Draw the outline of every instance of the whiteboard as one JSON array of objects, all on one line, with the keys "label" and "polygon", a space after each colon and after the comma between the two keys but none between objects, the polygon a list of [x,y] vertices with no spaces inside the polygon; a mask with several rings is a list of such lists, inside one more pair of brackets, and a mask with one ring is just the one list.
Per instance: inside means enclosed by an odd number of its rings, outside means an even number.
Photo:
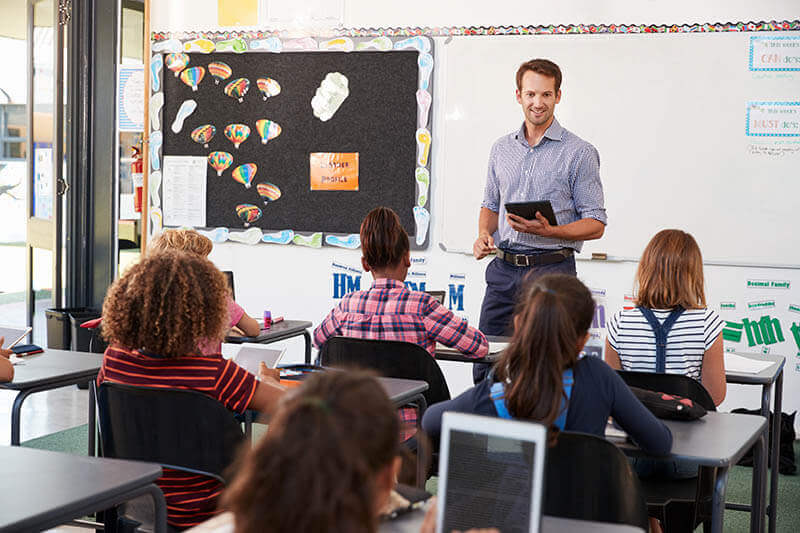
[{"label": "whiteboard", "polygon": [[[443,203],[440,212],[440,242],[447,250],[470,251],[477,234],[477,220],[485,183],[489,150],[496,139],[519,128],[524,118],[515,98],[515,72],[521,62],[541,56],[559,63],[563,73],[562,98],[555,113],[561,125],[591,143],[599,150],[608,221],[604,238],[584,243],[583,256],[600,251],[619,258],[638,258],[652,235],[663,228],[679,228],[694,234],[706,260],[743,264],[800,265],[800,137],[759,137],[746,135],[748,102],[800,102],[800,71],[750,71],[749,57],[752,33],[700,33],[694,34],[581,35],[490,37],[456,37],[438,49],[447,56],[440,73],[444,125],[439,152]],[[769,37],[799,37],[798,32],[770,32]]]}]

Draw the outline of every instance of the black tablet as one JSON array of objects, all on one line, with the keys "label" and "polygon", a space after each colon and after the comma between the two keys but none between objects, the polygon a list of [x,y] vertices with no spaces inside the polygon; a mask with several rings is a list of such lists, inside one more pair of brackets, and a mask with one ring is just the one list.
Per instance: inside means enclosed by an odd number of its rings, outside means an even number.
[{"label": "black tablet", "polygon": [[548,199],[543,201],[515,202],[504,203],[507,212],[519,216],[528,220],[536,220],[536,212],[540,212],[548,221],[550,225],[558,225],[551,203]]}]

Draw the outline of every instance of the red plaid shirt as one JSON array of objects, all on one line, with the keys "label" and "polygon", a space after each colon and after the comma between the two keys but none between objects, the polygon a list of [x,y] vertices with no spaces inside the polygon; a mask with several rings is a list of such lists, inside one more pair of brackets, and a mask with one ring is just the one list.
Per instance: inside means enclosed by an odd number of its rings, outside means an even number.
[{"label": "red plaid shirt", "polygon": [[[488,355],[488,341],[480,331],[468,325],[467,319],[456,316],[427,293],[408,290],[403,282],[387,278],[379,278],[365,291],[357,291],[347,294],[314,331],[314,341],[318,349],[329,337],[338,336],[371,339],[404,341],[418,344],[434,355],[436,342],[455,348],[467,355],[482,357]],[[404,428],[403,440],[413,435],[417,417],[415,409],[403,408],[400,413]]]}]

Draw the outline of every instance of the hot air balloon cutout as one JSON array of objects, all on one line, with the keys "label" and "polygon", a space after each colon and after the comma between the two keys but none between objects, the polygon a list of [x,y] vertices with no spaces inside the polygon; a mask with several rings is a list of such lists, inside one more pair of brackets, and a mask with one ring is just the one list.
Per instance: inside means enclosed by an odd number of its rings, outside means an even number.
[{"label": "hot air balloon cutout", "polygon": [[220,81],[225,81],[232,75],[232,71],[231,67],[227,64],[220,61],[209,63],[207,67],[209,72],[214,78],[215,84],[219,84]]},{"label": "hot air balloon cutout", "polygon": [[197,91],[198,85],[202,80],[205,74],[205,68],[201,66],[197,67],[188,68],[184,70],[180,73],[180,78],[182,82],[191,87],[193,91]]},{"label": "hot air balloon cutout", "polygon": [[190,135],[193,141],[199,144],[203,144],[203,148],[208,148],[208,144],[215,135],[216,131],[216,127],[210,124],[206,124],[198,127],[192,131]]},{"label": "hot air balloon cutout", "polygon": [[225,94],[232,98],[236,98],[240,104],[243,100],[243,98],[248,91],[250,86],[250,81],[246,78],[237,78],[227,84],[224,90]]},{"label": "hot air balloon cutout", "polygon": [[233,143],[235,148],[238,149],[240,144],[247,140],[251,132],[250,127],[244,124],[228,124],[224,130],[224,135]]},{"label": "hot air balloon cutout", "polygon": [[249,227],[251,223],[261,218],[262,214],[262,211],[259,207],[252,204],[240,204],[236,206],[236,214],[243,222],[245,227]]},{"label": "hot air balloon cutout", "polygon": [[281,93],[281,87],[279,83],[275,80],[271,78],[258,78],[257,81],[257,86],[262,95],[264,101],[271,97],[276,96]]},{"label": "hot air balloon cutout", "polygon": [[190,60],[189,56],[184,53],[171,53],[166,55],[165,59],[165,63],[168,69],[172,71],[175,77],[179,76],[181,70],[182,70],[189,64]]},{"label": "hot air balloon cutout", "polygon": [[250,189],[254,178],[257,172],[257,165],[253,163],[246,163],[235,168],[232,172],[232,178],[236,181],[243,184],[245,188]]},{"label": "hot air balloon cutout", "polygon": [[269,140],[273,139],[281,134],[282,130],[281,126],[276,122],[266,119],[258,119],[255,124],[261,139],[262,144],[267,144]]},{"label": "hot air balloon cutout", "polygon": [[268,182],[257,184],[256,188],[258,193],[264,201],[265,206],[275,201],[281,197],[281,191],[275,184]]},{"label": "hot air balloon cutout", "polygon": [[208,164],[217,172],[217,176],[221,176],[224,170],[226,170],[233,162],[233,155],[224,151],[213,151],[208,156]]}]

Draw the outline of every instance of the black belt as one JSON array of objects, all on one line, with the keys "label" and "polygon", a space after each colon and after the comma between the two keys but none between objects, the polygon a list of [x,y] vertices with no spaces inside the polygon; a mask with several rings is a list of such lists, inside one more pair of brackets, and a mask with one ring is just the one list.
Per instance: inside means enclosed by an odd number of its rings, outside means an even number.
[{"label": "black belt", "polygon": [[555,251],[529,255],[521,254],[515,254],[504,251],[498,248],[495,255],[502,260],[515,266],[523,266],[527,267],[532,266],[553,264],[561,262],[568,258],[573,256],[574,250],[568,248],[564,248]]}]

